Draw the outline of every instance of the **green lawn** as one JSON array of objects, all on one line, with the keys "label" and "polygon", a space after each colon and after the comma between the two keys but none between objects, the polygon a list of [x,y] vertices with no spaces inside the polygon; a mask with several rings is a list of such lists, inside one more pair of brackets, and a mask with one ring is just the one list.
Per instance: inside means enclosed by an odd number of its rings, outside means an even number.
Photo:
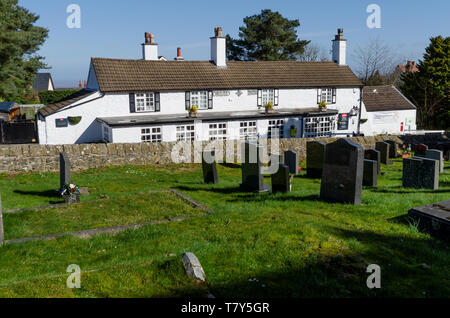
[{"label": "green lawn", "polygon": [[[158,198],[137,193],[144,191],[175,188],[214,210],[215,214],[196,217],[179,222],[146,226],[137,230],[85,239],[72,237],[10,245],[0,248],[0,296],[9,297],[171,297],[205,295],[205,289],[194,285],[185,277],[180,257],[183,252],[192,251],[199,257],[208,278],[208,288],[217,297],[448,297],[450,293],[450,245],[421,232],[405,216],[409,208],[450,199],[450,173],[441,174],[439,191],[401,188],[401,160],[395,160],[395,166],[382,166],[387,175],[379,177],[379,188],[364,188],[361,206],[331,204],[317,200],[321,181],[295,177],[291,194],[256,194],[239,192],[240,169],[232,166],[218,166],[219,185],[202,185],[201,165],[119,167],[92,170],[72,174],[72,182],[90,189],[91,195],[82,198],[86,200],[108,196],[109,200],[82,203],[76,206],[5,216],[5,236],[10,238],[105,226],[170,217],[194,210],[172,194]],[[58,185],[58,174],[28,174],[14,176],[0,175],[0,188],[4,210],[56,203],[61,200],[50,195]],[[71,264],[79,264],[83,272],[81,290],[71,290],[66,287],[66,267]],[[368,263],[381,265],[381,289],[369,290],[366,285]],[[270,185],[270,178],[266,178],[266,184]]]}]

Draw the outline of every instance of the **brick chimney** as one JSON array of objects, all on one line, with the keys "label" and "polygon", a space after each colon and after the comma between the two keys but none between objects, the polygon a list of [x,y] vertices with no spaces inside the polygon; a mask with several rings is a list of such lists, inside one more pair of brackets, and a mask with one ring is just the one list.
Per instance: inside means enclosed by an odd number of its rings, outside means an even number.
[{"label": "brick chimney", "polygon": [[143,48],[143,59],[146,60],[154,60],[152,61],[158,60],[158,44],[155,43],[154,39],[154,35],[147,32],[145,32],[145,42],[142,44]]},{"label": "brick chimney", "polygon": [[338,33],[333,41],[332,52],[332,57],[333,61],[339,65],[346,65],[346,42],[347,40],[343,38],[343,30],[341,27],[339,30],[338,28]]},{"label": "brick chimney", "polygon": [[226,60],[226,39],[223,35],[221,27],[217,27],[214,29],[215,35],[215,36],[211,38],[211,61],[219,68],[223,68],[227,67]]}]

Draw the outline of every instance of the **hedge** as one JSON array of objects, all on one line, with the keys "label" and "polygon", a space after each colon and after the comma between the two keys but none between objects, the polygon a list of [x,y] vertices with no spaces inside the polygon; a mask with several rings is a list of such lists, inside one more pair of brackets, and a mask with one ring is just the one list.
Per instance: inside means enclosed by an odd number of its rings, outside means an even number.
[{"label": "hedge", "polygon": [[74,89],[76,90],[68,90],[48,91],[43,91],[39,92],[39,95],[40,103],[47,105],[55,103],[65,99],[70,96],[78,92],[79,90]]}]

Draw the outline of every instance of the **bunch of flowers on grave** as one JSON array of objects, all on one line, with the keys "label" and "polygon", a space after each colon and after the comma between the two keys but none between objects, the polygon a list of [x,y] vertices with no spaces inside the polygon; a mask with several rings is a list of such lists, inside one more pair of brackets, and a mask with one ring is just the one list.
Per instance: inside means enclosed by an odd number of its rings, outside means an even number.
[{"label": "bunch of flowers on grave", "polygon": [[64,195],[79,194],[79,186],[78,186],[74,184],[65,184],[63,191],[61,195]]},{"label": "bunch of flowers on grave", "polygon": [[411,153],[412,149],[411,150],[411,146],[410,144],[407,148],[406,144],[403,144],[402,154],[402,158],[407,158],[411,157]]}]

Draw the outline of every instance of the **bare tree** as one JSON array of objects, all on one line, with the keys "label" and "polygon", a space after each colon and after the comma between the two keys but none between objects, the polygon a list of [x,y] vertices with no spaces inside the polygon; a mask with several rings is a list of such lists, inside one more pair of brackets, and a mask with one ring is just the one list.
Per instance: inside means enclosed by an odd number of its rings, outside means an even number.
[{"label": "bare tree", "polygon": [[325,49],[315,44],[308,44],[305,49],[303,53],[299,55],[298,60],[302,62],[311,62],[322,61],[326,61],[330,60],[329,55]]},{"label": "bare tree", "polygon": [[388,76],[394,72],[401,60],[392,50],[389,46],[384,43],[378,36],[377,38],[371,39],[364,45],[357,47],[353,56],[356,65],[355,72],[365,83],[371,78],[378,73],[382,76]]}]

